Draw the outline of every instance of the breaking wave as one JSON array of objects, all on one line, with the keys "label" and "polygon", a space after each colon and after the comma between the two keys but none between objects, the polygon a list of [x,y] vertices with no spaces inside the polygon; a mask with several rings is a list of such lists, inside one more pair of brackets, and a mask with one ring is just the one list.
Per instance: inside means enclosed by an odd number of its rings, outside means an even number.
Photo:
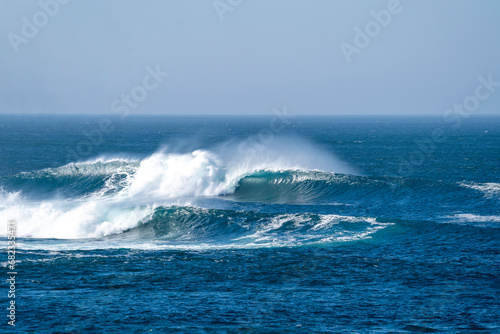
[{"label": "breaking wave", "polygon": [[[256,243],[270,237],[278,231],[268,226],[305,223],[306,218],[316,222],[309,227],[309,231],[320,230],[325,218],[305,213],[296,215],[262,214],[257,211],[246,211],[236,212],[196,208],[191,204],[195,199],[233,196],[234,198],[248,191],[248,183],[268,172],[273,184],[287,183],[282,175],[287,175],[297,182],[321,182],[333,176],[335,172],[346,173],[352,172],[348,167],[333,156],[305,141],[294,138],[282,138],[265,147],[244,151],[242,143],[229,142],[210,150],[206,149],[180,153],[163,149],[143,159],[113,158],[102,157],[91,161],[75,162],[61,167],[21,173],[0,179],[2,190],[0,194],[0,222],[5,226],[10,220],[18,223],[18,237],[69,239],[101,238],[119,234],[130,235],[145,230],[154,231],[152,238],[163,241],[177,229],[176,242],[184,241],[197,234],[197,242],[206,242],[212,236],[209,231],[218,231],[217,237],[225,240],[227,235],[222,226],[229,225],[243,234],[234,236],[234,243],[241,243],[244,238],[247,244]],[[295,233],[292,239],[300,243],[309,238]],[[322,235],[308,240],[326,240],[332,236]],[[199,236],[195,231],[208,232]],[[302,197],[299,190],[296,200]],[[253,190],[258,192],[259,185]]]}]

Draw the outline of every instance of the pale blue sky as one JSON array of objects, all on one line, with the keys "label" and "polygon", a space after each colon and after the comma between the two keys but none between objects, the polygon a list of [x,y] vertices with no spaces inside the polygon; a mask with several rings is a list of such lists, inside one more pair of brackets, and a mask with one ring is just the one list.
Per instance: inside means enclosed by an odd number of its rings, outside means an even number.
[{"label": "pale blue sky", "polygon": [[[392,14],[390,23],[374,32],[370,43],[347,61],[340,47],[342,41],[354,46],[355,26],[364,30],[367,23],[374,20],[370,11],[387,10],[389,1],[283,0],[234,0],[220,0],[220,3],[233,3],[232,10],[224,12],[221,20],[211,0],[186,1],[74,0],[60,6],[53,17],[43,14],[39,1],[0,0],[0,113],[111,113],[114,101],[115,108],[126,106],[120,97],[134,90],[138,98],[129,110],[138,114],[158,113],[165,114],[269,114],[273,107],[285,106],[294,114],[441,114],[455,103],[462,103],[467,96],[474,93],[480,75],[486,78],[491,74],[494,81],[500,81],[500,1],[401,0],[396,14]],[[476,113],[500,114],[500,87],[481,103]],[[148,71],[157,67],[170,74],[157,85],[151,78],[146,80],[151,90],[141,88]],[[36,36],[25,38],[23,16],[31,23],[38,18],[40,27]],[[42,0],[42,4],[57,0]]]}]

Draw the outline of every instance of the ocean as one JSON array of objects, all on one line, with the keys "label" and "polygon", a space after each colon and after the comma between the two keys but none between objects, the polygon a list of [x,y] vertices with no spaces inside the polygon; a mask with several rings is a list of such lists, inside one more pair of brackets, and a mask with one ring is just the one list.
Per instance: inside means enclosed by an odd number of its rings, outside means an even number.
[{"label": "ocean", "polygon": [[39,333],[407,333],[431,332],[454,333],[500,333],[500,246],[500,116],[474,116],[451,119],[434,116],[295,116],[277,110],[268,116],[204,116],[0,115],[0,228],[4,285],[0,297],[3,312],[0,332]]}]

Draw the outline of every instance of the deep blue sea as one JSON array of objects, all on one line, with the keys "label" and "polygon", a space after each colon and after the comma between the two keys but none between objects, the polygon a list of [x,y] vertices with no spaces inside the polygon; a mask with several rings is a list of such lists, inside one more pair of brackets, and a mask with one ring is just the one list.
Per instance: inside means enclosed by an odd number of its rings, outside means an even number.
[{"label": "deep blue sea", "polygon": [[[303,117],[278,113],[267,116],[124,116],[0,116],[0,220],[2,279],[0,332],[39,333],[377,333],[500,333],[500,116],[474,116],[447,122],[438,116],[365,116]],[[15,299],[9,295],[7,225],[16,227]],[[15,300],[15,327],[8,325],[9,302]]]}]

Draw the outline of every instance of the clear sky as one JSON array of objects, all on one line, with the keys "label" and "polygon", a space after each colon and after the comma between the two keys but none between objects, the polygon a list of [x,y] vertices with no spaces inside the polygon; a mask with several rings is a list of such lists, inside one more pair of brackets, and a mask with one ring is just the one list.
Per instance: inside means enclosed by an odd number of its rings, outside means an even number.
[{"label": "clear sky", "polygon": [[[52,0],[30,1],[0,0],[0,113],[112,113],[124,107],[137,114],[269,114],[272,108],[286,106],[290,112],[298,114],[443,114],[445,110],[475,94],[480,75],[486,81],[500,82],[500,1],[496,0],[412,0],[371,1],[307,0],[144,0]],[[500,86],[480,87],[479,106],[474,106],[474,99],[468,101],[477,113],[500,114]]]}]

